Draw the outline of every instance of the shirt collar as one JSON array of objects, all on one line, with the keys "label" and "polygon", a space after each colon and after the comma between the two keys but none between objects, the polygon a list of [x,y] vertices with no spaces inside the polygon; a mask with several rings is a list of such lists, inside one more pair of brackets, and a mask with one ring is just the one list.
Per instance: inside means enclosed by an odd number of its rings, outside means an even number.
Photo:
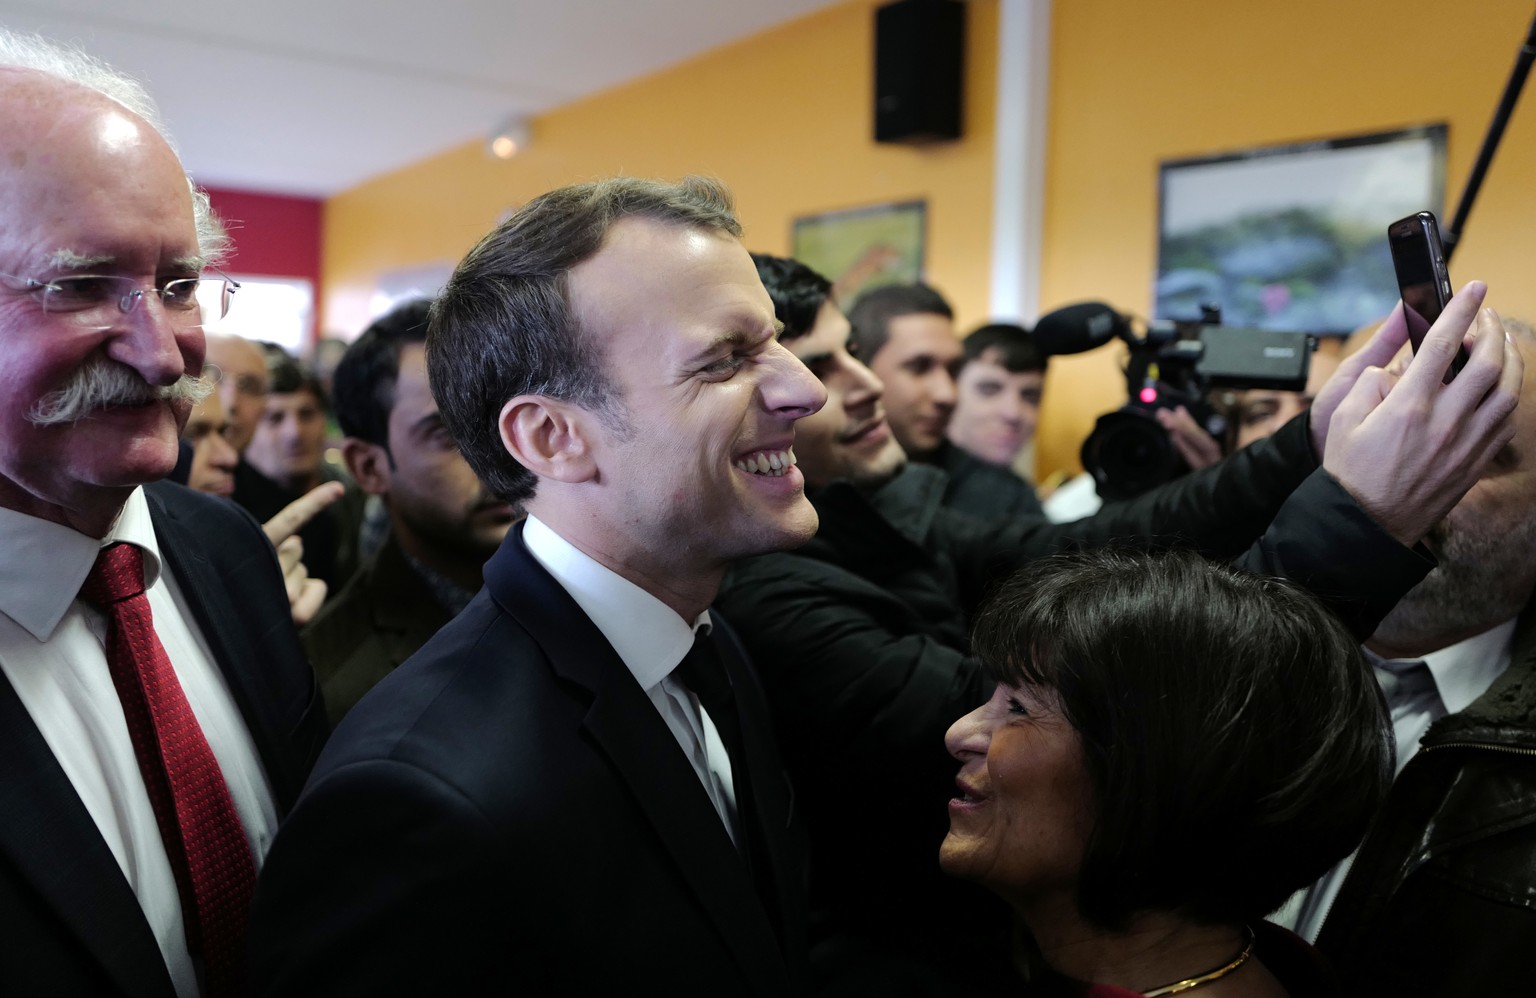
[{"label": "shirt collar", "polygon": [[695,630],[707,632],[711,625],[707,608],[690,625],[658,598],[589,557],[531,514],[527,516],[521,537],[529,552],[573,598],[614,649],[644,690],[649,691],[671,673],[693,645]]},{"label": "shirt collar", "polygon": [[143,489],[135,487],[106,537],[95,539],[67,526],[1,507],[0,511],[0,604],[0,613],[4,613],[40,641],[48,641],[76,598],[102,547],[122,540],[143,548],[146,589],[155,583],[161,570],[160,554]]},{"label": "shirt collar", "polygon": [[[1484,632],[1426,655],[1422,659],[1434,680],[1438,694],[1448,713],[1460,713],[1484,694],[1506,669],[1511,662],[1513,637],[1517,621],[1512,619]],[[1383,659],[1366,649],[1367,656],[1373,665],[1388,665],[1404,661]]]}]

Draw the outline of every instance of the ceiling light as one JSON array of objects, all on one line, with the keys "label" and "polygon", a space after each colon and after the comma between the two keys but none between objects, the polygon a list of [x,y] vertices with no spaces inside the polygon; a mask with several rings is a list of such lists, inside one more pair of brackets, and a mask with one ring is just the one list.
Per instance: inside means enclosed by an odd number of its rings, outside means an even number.
[{"label": "ceiling light", "polygon": [[526,118],[515,117],[507,120],[489,136],[487,148],[490,155],[499,159],[508,160],[526,150],[530,144],[530,129]]}]

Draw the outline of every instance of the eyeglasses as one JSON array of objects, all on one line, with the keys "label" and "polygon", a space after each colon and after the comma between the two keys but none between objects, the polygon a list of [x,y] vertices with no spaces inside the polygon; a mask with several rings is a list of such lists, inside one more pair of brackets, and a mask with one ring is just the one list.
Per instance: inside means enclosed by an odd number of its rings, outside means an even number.
[{"label": "eyeglasses", "polygon": [[39,299],[45,314],[61,316],[85,328],[108,329],[115,321],[114,313],[132,314],[147,294],[158,295],[169,320],[181,326],[197,326],[220,319],[227,315],[231,298],[241,284],[215,268],[218,278],[185,278],[169,281],[162,286],[144,287],[135,278],[109,275],[69,275],[46,281],[0,273],[0,277],[20,282]]}]

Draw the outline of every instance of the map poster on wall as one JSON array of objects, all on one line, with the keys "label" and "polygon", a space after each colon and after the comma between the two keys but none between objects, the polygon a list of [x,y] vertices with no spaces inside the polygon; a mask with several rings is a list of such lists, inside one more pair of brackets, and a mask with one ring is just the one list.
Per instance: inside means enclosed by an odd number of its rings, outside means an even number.
[{"label": "map poster on wall", "polygon": [[1398,291],[1386,237],[1388,224],[1420,210],[1440,211],[1444,195],[1445,125],[1435,125],[1400,131],[1249,150],[1225,155],[1161,163],[1159,247],[1154,316],[1169,319],[1199,318],[1202,302],[1219,303],[1226,326],[1342,335],[1387,314],[1397,301]]},{"label": "map poster on wall", "polygon": [[862,292],[882,285],[920,281],[923,274],[926,227],[926,203],[922,201],[891,203],[801,217],[793,221],[792,256],[833,281],[835,300],[846,310]]}]

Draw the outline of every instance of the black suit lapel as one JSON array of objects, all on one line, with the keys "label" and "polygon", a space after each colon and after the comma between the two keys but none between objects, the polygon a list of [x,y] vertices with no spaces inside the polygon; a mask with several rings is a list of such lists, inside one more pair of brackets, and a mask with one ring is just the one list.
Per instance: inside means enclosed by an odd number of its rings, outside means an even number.
[{"label": "black suit lapel", "polygon": [[[206,537],[189,528],[151,488],[145,490],[163,560],[171,567],[180,591],[224,677],[264,765],[281,817],[296,799],[306,774],[289,748],[289,734],[273,712],[275,704],[255,686],[264,664],[256,660],[255,649],[249,642],[229,640],[231,633],[245,635],[245,629],[230,626],[241,618],[217,569],[204,554],[204,547],[224,543],[221,537]],[[249,557],[271,557],[270,549],[252,545]],[[258,569],[241,563],[225,567],[230,572],[254,572]],[[245,607],[246,614],[258,611]]]},{"label": "black suit lapel", "polygon": [[[0,849],[62,923],[104,969],[122,995],[132,998],[170,998],[174,993],[168,971],[138,901],[96,825],[11,685],[0,675],[0,728],[5,742],[0,752]],[[27,927],[18,937],[24,940],[36,927]]]},{"label": "black suit lapel", "polygon": [[[670,855],[749,980],[769,983],[784,978],[784,959],[778,948],[776,930],[757,894],[749,866],[733,844],[695,774],[649,700],[640,694],[633,698],[610,690],[598,694],[587,717],[588,730],[623,776]],[[638,724],[636,714],[643,708],[652,712],[656,725]],[[780,993],[779,986],[768,986],[769,993]]]},{"label": "black suit lapel", "polygon": [[753,832],[764,847],[756,851],[757,859],[769,863],[769,876],[758,878],[760,884],[770,883],[776,895],[770,900],[778,916],[781,936],[789,953],[797,953],[805,938],[805,849],[793,816],[793,793],[775,742],[765,696],[737,635],[717,611],[711,611],[716,645],[734,691],[752,797],[748,813],[756,820]]},{"label": "black suit lapel", "polygon": [[487,565],[486,580],[491,596],[543,647],[555,674],[586,689],[593,698],[585,720],[587,731],[621,776],[690,889],[743,969],[744,977],[773,995],[785,990],[785,960],[776,943],[775,929],[756,893],[749,868],[736,849],[691,766],[662,718],[616,653],[565,590],[525,551],[519,525]]}]

